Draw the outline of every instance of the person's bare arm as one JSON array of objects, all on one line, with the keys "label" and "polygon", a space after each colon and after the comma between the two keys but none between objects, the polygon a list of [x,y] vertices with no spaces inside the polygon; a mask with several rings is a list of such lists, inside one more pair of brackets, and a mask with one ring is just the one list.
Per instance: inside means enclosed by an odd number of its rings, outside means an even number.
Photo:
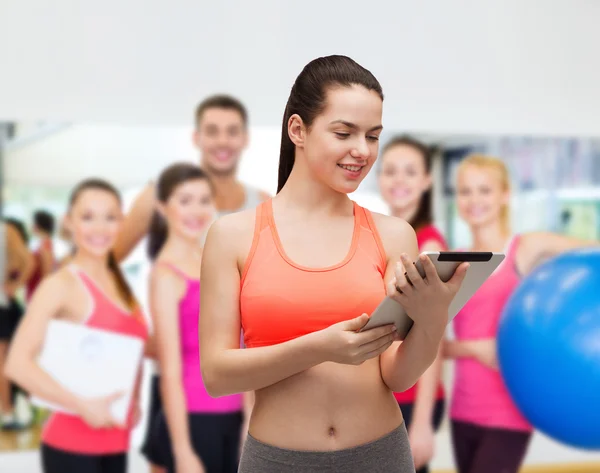
[{"label": "person's bare arm", "polygon": [[449,359],[472,358],[476,358],[477,341],[473,340],[446,340],[443,342],[443,346],[442,353],[444,358]]},{"label": "person's bare arm", "polygon": [[62,310],[64,300],[69,297],[68,291],[69,283],[66,279],[69,275],[57,273],[43,280],[38,287],[29,303],[25,314],[12,341],[4,372],[7,377],[23,388],[26,392],[31,393],[52,403],[63,406],[70,411],[79,412],[82,400],[66,389],[44,370],[39,366],[36,360],[41,350],[49,322]]},{"label": "person's bare arm", "polygon": [[151,359],[158,359],[158,354],[157,339],[155,331],[148,338],[144,348],[144,357]]},{"label": "person's bare arm", "polygon": [[240,348],[240,334],[241,328],[239,308],[240,284],[240,273],[238,267],[238,243],[240,232],[249,231],[240,227],[239,218],[234,214],[225,216],[213,224],[208,232],[203,252],[201,275],[202,292],[199,327],[200,347],[202,363],[202,374],[208,393],[215,397],[261,389],[307,369],[324,361],[314,334],[308,335],[277,345],[255,348]]},{"label": "person's bare arm", "polygon": [[[428,307],[412,308],[420,313],[422,318],[425,314],[424,310],[431,307],[431,312],[424,317],[427,321],[421,321],[417,317],[411,329],[403,342],[399,344],[395,344],[381,356],[380,362],[384,381],[393,392],[402,392],[414,385],[423,374],[434,362],[438,354],[440,345],[447,323],[447,309],[441,301],[445,301],[448,297],[447,293],[441,292],[423,303]],[[415,231],[403,220],[377,215],[377,222],[388,258],[386,272],[384,277],[389,295],[395,294],[396,265],[402,253],[406,254],[410,261],[404,264],[405,272],[417,272],[412,263],[416,262],[419,254]],[[430,267],[427,262],[423,262],[424,268]],[[414,280],[419,280],[418,271]],[[409,316],[414,315],[408,310]]]},{"label": "person's bare arm", "polygon": [[446,340],[443,344],[443,354],[444,358],[471,358],[492,369],[498,369],[497,348],[497,343],[495,338],[484,338],[486,339],[468,340]]},{"label": "person's bare arm", "polygon": [[40,258],[41,274],[42,278],[46,277],[53,271],[54,267],[54,256],[51,249],[47,247],[42,247],[40,250]]},{"label": "person's bare arm", "polygon": [[161,374],[160,381],[160,390],[163,401],[165,414],[176,457],[193,453],[189,428],[182,374],[181,348],[179,322],[179,301],[183,294],[185,288],[182,279],[167,268],[156,266],[152,271],[150,278],[150,310],[155,331],[156,345]]},{"label": "person's bare arm", "polygon": [[577,249],[589,247],[596,247],[600,246],[600,242],[596,240],[589,240],[577,238],[549,232],[531,232],[522,235],[517,252],[517,265],[525,274],[529,274],[537,266],[551,258],[565,252]]},{"label": "person's bare arm", "polygon": [[200,354],[202,361],[202,375],[207,390],[211,396],[215,397],[257,390],[264,388],[326,361],[356,364],[375,356],[388,347],[393,338],[390,327],[381,327],[362,333],[356,333],[368,320],[366,313],[354,319],[333,325],[326,329],[299,337],[286,342],[270,346],[240,349],[240,271],[238,263],[241,254],[247,250],[240,250],[240,241],[253,232],[253,223],[248,223],[248,215],[253,219],[254,213],[243,212],[224,216],[212,225],[208,233],[203,253],[201,275],[202,293],[199,324]]},{"label": "person's bare arm", "polygon": [[[6,245],[7,259],[8,263],[6,269],[5,282],[5,288],[6,292],[9,296],[13,296],[16,290],[28,281],[34,269],[35,262],[32,254],[27,247],[17,230],[11,224],[6,224]],[[8,277],[11,273],[15,273],[19,276],[11,281]]]},{"label": "person's bare arm", "polygon": [[[434,361],[419,380],[418,388],[414,405],[412,426],[431,426],[436,399],[437,390],[442,377],[442,368],[443,360],[441,348],[443,346],[440,344],[437,355]],[[445,251],[445,247],[435,240],[429,240],[424,243],[420,250],[421,253],[427,251],[438,252]]]},{"label": "person's bare arm", "polygon": [[436,400],[436,396],[442,373],[442,360],[441,343],[438,353],[433,362],[418,381],[418,389],[416,395],[415,404],[413,412],[413,424],[425,424],[430,425]]},{"label": "person's bare arm", "polygon": [[130,253],[143,238],[147,234],[155,207],[155,188],[154,184],[148,184],[138,196],[135,200],[130,210],[125,217],[113,251],[118,262],[125,260]]}]

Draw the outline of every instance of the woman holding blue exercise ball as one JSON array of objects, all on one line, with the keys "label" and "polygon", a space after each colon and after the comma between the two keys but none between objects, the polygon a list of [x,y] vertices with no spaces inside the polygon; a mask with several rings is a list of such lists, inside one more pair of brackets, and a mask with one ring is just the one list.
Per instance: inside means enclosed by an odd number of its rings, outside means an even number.
[{"label": "woman holding blue exercise ball", "polygon": [[524,277],[544,261],[566,251],[586,246],[597,245],[596,241],[586,241],[546,232],[533,232],[516,235],[511,230],[509,207],[510,199],[510,179],[508,170],[502,160],[482,155],[471,155],[460,163],[457,174],[457,206],[460,217],[469,225],[472,236],[472,251],[505,252],[505,260],[462,309],[453,321],[456,340],[444,342],[444,357],[457,360],[450,413],[454,453],[459,473],[517,473],[525,457],[534,427],[522,415],[507,390],[497,364],[496,343],[499,322],[505,305]]}]

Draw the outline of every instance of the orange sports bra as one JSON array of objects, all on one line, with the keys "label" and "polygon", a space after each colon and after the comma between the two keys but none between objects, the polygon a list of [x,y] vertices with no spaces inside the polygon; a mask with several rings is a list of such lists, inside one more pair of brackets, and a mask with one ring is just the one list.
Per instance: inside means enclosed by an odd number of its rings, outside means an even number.
[{"label": "orange sports bra", "polygon": [[249,348],[277,344],[326,328],[333,324],[357,317],[364,313],[371,314],[386,294],[384,280],[386,258],[383,246],[370,212],[354,202],[354,229],[350,250],[342,261],[332,266],[321,268],[309,268],[296,264],[288,258],[281,244],[273,217],[271,199],[256,207],[256,220],[252,246],[243,270],[240,285],[240,314],[245,346]]}]

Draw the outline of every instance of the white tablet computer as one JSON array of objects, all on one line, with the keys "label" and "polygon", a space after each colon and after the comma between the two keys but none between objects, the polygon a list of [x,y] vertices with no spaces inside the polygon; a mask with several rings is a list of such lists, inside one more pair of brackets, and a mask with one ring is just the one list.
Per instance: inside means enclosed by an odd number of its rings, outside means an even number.
[{"label": "white tablet computer", "polygon": [[[126,420],[143,354],[143,341],[137,338],[79,324],[58,320],[54,320],[49,323],[43,347],[38,358],[39,365],[68,390],[84,398],[100,397],[123,391],[123,396],[112,403],[111,410],[115,419],[123,424]],[[55,405],[32,395],[31,401],[34,405],[65,413],[71,413],[62,406]]]},{"label": "white tablet computer", "polygon": [[[470,266],[460,289],[449,306],[448,323],[452,320],[487,279],[496,269],[505,258],[504,253],[482,252],[422,252],[429,257],[433,263],[441,280],[445,282],[450,279],[459,265],[464,262],[469,262]],[[414,323],[400,304],[390,297],[386,297],[375,310],[367,323],[360,331],[364,331],[384,325],[395,323],[400,340],[405,338]],[[418,260],[416,266],[421,276],[425,276],[424,269]]]}]

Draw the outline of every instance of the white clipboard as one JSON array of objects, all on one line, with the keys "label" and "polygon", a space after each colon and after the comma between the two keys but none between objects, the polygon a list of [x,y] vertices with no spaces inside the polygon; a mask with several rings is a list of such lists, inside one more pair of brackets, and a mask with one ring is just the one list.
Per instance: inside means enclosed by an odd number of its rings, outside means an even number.
[{"label": "white clipboard", "polygon": [[[112,403],[111,410],[116,421],[125,424],[143,355],[144,342],[139,338],[115,333],[105,330],[65,321],[53,320],[49,324],[42,350],[38,359],[38,364],[64,387],[76,395],[85,398],[101,397],[123,391],[123,396]],[[36,396],[32,396],[31,401],[34,405],[63,413],[74,414],[65,408],[46,401]]]}]

